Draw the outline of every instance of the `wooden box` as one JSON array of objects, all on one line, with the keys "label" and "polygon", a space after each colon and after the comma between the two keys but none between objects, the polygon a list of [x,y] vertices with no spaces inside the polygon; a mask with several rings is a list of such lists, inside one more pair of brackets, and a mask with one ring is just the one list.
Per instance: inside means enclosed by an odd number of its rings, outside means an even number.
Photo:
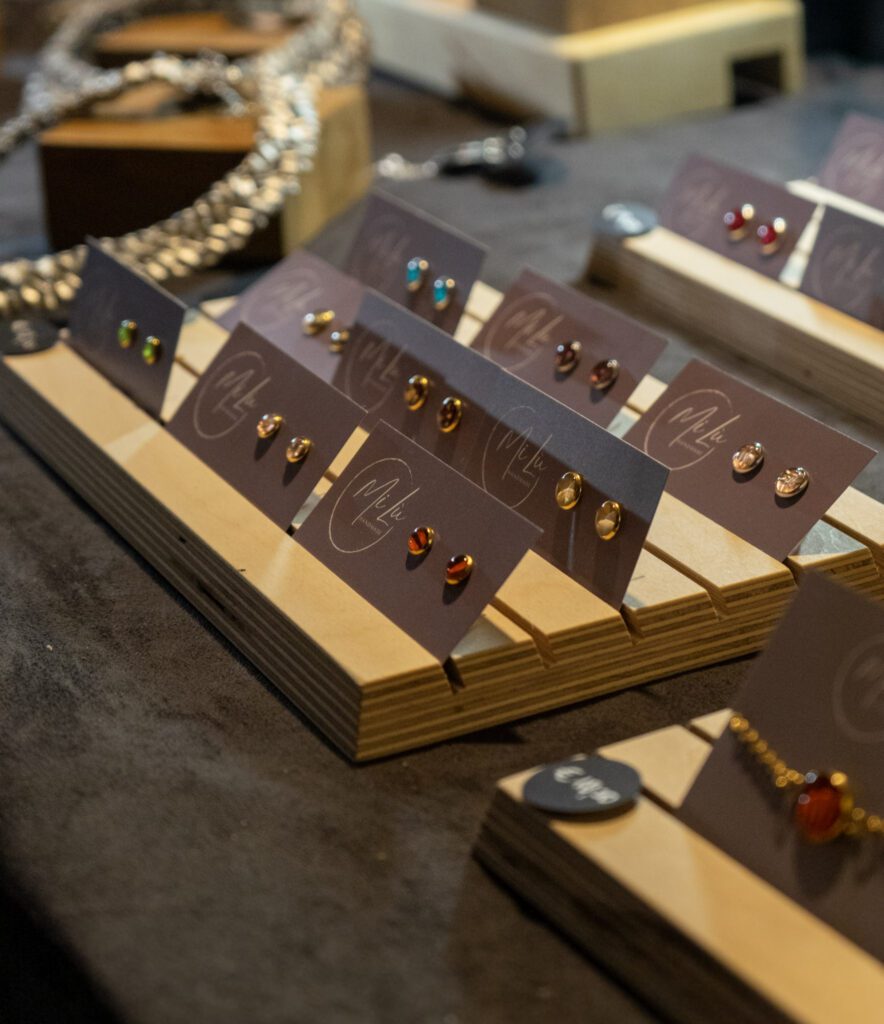
[{"label": "wooden box", "polygon": [[723,1021],[733,1024],[865,1022],[879,1019],[884,1001],[884,970],[875,959],[682,823],[675,814],[726,724],[728,710],[695,720],[686,728],[674,726],[600,749],[600,754],[632,764],[642,775],[642,794],[633,810],[604,822],[557,818],[524,804],[521,791],[532,770],[500,781],[476,848],[476,855],[500,878],[571,937],[583,950],[669,1019],[692,1024]]},{"label": "wooden box", "polygon": [[464,95],[514,116],[536,115],[560,119],[571,133],[582,134],[624,129],[697,112],[726,108],[734,104],[738,78],[754,77],[775,92],[791,93],[801,88],[804,80],[803,11],[800,0],[730,0],[696,5],[578,33],[558,34],[500,17],[478,8],[475,0],[357,0],[372,35],[375,66],[451,97]]},{"label": "wooden box", "polygon": [[478,8],[518,21],[526,22],[550,31],[565,34],[585,31],[697,5],[711,0],[478,0]]}]

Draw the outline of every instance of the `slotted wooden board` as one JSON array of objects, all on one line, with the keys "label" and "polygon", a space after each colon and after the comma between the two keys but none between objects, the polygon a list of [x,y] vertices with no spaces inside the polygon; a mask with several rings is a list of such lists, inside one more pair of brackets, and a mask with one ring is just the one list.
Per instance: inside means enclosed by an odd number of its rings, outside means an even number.
[{"label": "slotted wooden board", "polygon": [[735,350],[777,374],[877,424],[884,424],[884,332],[796,290],[818,229],[822,206],[832,206],[881,225],[884,221],[883,213],[804,180],[789,183],[789,190],[818,205],[817,210],[778,282],[660,226],[642,235],[622,239],[601,235],[594,246],[586,273],[591,280],[610,285],[667,322]]},{"label": "slotted wooden board", "polygon": [[[63,343],[41,353],[6,357],[0,365],[0,416],[354,760],[380,757],[760,649],[795,588],[797,575],[813,567],[872,595],[884,597],[884,508],[856,491],[849,491],[785,564],[773,560],[668,495],[664,497],[621,611],[610,607],[530,551],[444,667],[299,546]],[[167,421],[224,342],[226,334],[204,315],[185,324],[163,414]],[[500,294],[479,283],[457,335],[467,344],[500,300]],[[664,386],[648,377],[618,419],[624,429]],[[318,490],[325,490],[363,438],[355,435]]]},{"label": "slotted wooden board", "polygon": [[879,1020],[884,999],[884,972],[879,962],[682,823],[675,814],[726,724],[727,710],[693,721],[687,729],[677,725],[603,748],[599,753],[631,764],[642,774],[643,790],[635,807],[622,816],[598,822],[553,817],[522,802],[522,788],[534,769],[500,781],[475,850],[486,866],[575,940],[584,950],[671,1019],[696,1024],[718,1021],[741,1024],[799,1021],[809,1024]]}]

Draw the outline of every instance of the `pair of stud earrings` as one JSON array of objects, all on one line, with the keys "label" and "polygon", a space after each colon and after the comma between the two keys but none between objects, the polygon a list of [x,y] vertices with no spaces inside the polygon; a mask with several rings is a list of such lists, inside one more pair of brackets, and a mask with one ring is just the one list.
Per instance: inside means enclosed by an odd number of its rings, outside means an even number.
[{"label": "pair of stud earrings", "polygon": [[[579,340],[570,340],[559,343],[555,348],[554,361],[556,373],[563,377],[570,376],[577,367],[580,361],[582,352],[582,346]],[[618,378],[620,370],[620,365],[618,360],[611,358],[597,362],[590,371],[589,380],[590,388],[595,391],[603,392],[608,390]]]},{"label": "pair of stud earrings", "polygon": [[[291,464],[297,464],[303,462],[307,457],[313,446],[312,440],[305,436],[296,436],[290,438],[286,448],[285,455],[286,461]],[[268,440],[274,437],[279,431],[285,419],[280,414],[272,413],[265,413],[259,420],[256,427],[257,436],[262,440]]]},{"label": "pair of stud earrings", "polygon": [[[459,554],[451,557],[446,564],[445,575],[446,584],[452,586],[459,586],[464,584],[472,573],[475,563],[473,556],[469,554]],[[409,555],[414,558],[425,559],[432,549],[435,539],[435,529],[431,526],[419,526],[410,532],[407,542],[407,547]]]},{"label": "pair of stud earrings", "polygon": [[[437,426],[442,433],[451,433],[456,429],[462,420],[464,409],[464,401],[456,396],[448,396],[443,399],[436,413]],[[413,374],[408,379],[402,395],[409,410],[418,411],[425,406],[429,395],[431,386],[428,378],[421,374]]]},{"label": "pair of stud earrings", "polygon": [[[774,485],[776,496],[786,499],[798,498],[807,488],[810,481],[810,475],[804,467],[788,467],[777,475]],[[755,441],[743,445],[733,453],[731,460],[733,471],[739,475],[747,475],[760,469],[765,459],[765,449],[761,442]]]},{"label": "pair of stud earrings", "polygon": [[[405,283],[407,291],[413,294],[421,290],[429,274],[430,267],[428,261],[421,257],[414,257],[408,261],[406,266]],[[433,283],[433,305],[436,310],[442,311],[448,308],[456,290],[456,282],[454,278],[446,276],[437,276]]]},{"label": "pair of stud earrings", "polygon": [[[131,319],[123,319],[117,329],[117,340],[121,349],[130,349],[135,345],[139,336],[139,328],[137,322]],[[159,360],[162,350],[162,345],[159,339],[153,335],[148,335],[141,345],[140,353],[143,361],[149,366],[155,365]]]},{"label": "pair of stud earrings", "polygon": [[[605,500],[596,511],[594,520],[597,536],[604,541],[610,541],[617,535],[621,527],[624,513],[619,501]],[[581,499],[583,491],[583,479],[581,473],[574,471],[567,471],[557,481],[555,489],[555,501],[561,509],[569,511],[576,507]]]},{"label": "pair of stud earrings", "polygon": [[[755,216],[755,207],[749,203],[745,203],[738,207],[727,211],[722,218],[729,240],[735,243],[743,240],[750,232]],[[780,216],[759,224],[755,231],[755,239],[763,255],[773,255],[780,247],[787,229],[787,221]]]},{"label": "pair of stud earrings", "polygon": [[[322,334],[331,327],[335,319],[335,311],[330,309],[320,309],[307,313],[302,319],[302,332],[308,336],[316,336]],[[342,352],[350,336],[348,328],[337,328],[329,332],[329,350],[337,355]]]}]

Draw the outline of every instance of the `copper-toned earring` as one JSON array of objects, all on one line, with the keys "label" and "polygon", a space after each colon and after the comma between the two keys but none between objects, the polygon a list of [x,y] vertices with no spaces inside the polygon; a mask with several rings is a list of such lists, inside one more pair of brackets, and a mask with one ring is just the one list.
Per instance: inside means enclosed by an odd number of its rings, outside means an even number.
[{"label": "copper-toned earring", "polygon": [[756,441],[741,446],[732,456],[732,467],[735,473],[742,475],[752,472],[761,466],[764,460],[765,452],[763,445]]},{"label": "copper-toned earring", "polygon": [[411,531],[407,541],[407,546],[409,554],[413,556],[420,557],[426,555],[432,547],[435,539],[435,529],[431,526],[420,526]]},{"label": "copper-toned earring", "polygon": [[810,480],[810,475],[804,467],[792,467],[784,470],[777,476],[775,483],[775,491],[777,496],[788,499],[794,499],[801,495],[808,487]]},{"label": "copper-toned earring", "polygon": [[590,387],[596,391],[606,391],[614,384],[619,375],[620,369],[620,365],[618,359],[611,359],[603,360],[595,364],[590,374]]},{"label": "copper-toned earring", "polygon": [[451,557],[446,566],[446,584],[453,586],[459,586],[466,582],[473,570],[475,562],[472,556],[468,554],[460,554]]},{"label": "copper-toned earring", "polygon": [[566,375],[571,373],[577,366],[580,360],[582,346],[579,340],[569,340],[560,343],[556,346],[554,359],[556,372],[561,375]]}]

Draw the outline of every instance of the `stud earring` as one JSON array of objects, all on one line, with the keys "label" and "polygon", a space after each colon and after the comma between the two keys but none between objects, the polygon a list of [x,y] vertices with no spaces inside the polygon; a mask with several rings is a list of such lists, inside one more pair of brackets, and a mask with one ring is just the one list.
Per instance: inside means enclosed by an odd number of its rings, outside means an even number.
[{"label": "stud earring", "polygon": [[442,311],[448,308],[456,288],[456,281],[452,278],[440,277],[435,280],[433,287],[433,302],[434,308],[438,311]]},{"label": "stud earring", "polygon": [[470,576],[474,567],[474,560],[472,556],[468,554],[460,554],[451,557],[446,566],[446,584],[453,586],[458,586],[464,584]]},{"label": "stud earring", "polygon": [[124,349],[130,348],[136,339],[138,330],[137,324],[134,320],[124,319],[117,328],[117,338],[119,346]]},{"label": "stud earring", "polygon": [[302,327],[304,335],[314,336],[324,331],[333,322],[335,315],[333,310],[329,309],[322,309],[310,312],[305,315],[302,320]]},{"label": "stud earring", "polygon": [[409,377],[403,393],[404,400],[409,410],[416,411],[420,409],[425,405],[429,392],[429,379],[425,376],[420,374],[416,374]]},{"label": "stud earring", "polygon": [[590,386],[593,390],[603,392],[608,390],[618,378],[620,370],[620,365],[618,360],[614,359],[606,359],[595,364],[591,371],[589,380]]},{"label": "stud earring", "polygon": [[416,257],[409,260],[406,266],[406,287],[408,292],[414,293],[420,290],[424,283],[429,269],[429,262],[425,259]]},{"label": "stud earring", "polygon": [[756,237],[762,254],[766,256],[772,255],[777,252],[781,245],[787,229],[787,221],[780,216],[771,221],[763,223],[757,228]]},{"label": "stud earring", "polygon": [[807,470],[802,467],[792,467],[784,470],[777,477],[775,483],[775,491],[777,496],[787,499],[794,499],[801,495],[808,487],[810,480],[810,476]]},{"label": "stud earring", "polygon": [[163,346],[157,337],[151,335],[146,338],[141,349],[141,355],[143,360],[148,366],[152,366],[159,360]]},{"label": "stud earring", "polygon": [[426,555],[432,547],[435,539],[435,529],[431,526],[420,526],[411,531],[407,541],[407,546],[409,554],[416,557],[421,557]]},{"label": "stud earring", "polygon": [[451,433],[458,427],[463,415],[463,401],[459,398],[448,395],[443,401],[437,413],[437,423],[440,431],[444,433]]},{"label": "stud earring", "polygon": [[343,352],[350,337],[349,329],[343,328],[332,331],[329,337],[329,349],[332,353],[337,354]]},{"label": "stud earring", "polygon": [[297,464],[303,462],[307,457],[313,446],[313,442],[310,438],[301,436],[294,436],[290,440],[287,446],[285,454],[286,460],[289,464]]},{"label": "stud earring", "polygon": [[581,474],[575,471],[568,471],[562,475],[556,483],[555,490],[555,499],[559,507],[564,510],[571,510],[579,503],[582,494],[583,480]]},{"label": "stud earring", "polygon": [[578,340],[570,340],[559,343],[556,347],[554,360],[556,372],[562,375],[570,374],[577,366],[580,360],[582,345]]},{"label": "stud earring", "polygon": [[741,475],[747,474],[760,467],[764,461],[765,453],[763,445],[757,441],[742,445],[738,450],[733,453],[731,461],[734,472]]},{"label": "stud earring", "polygon": [[595,516],[595,527],[598,537],[604,541],[610,541],[616,536],[620,529],[623,515],[622,506],[615,500],[606,500],[597,510]]},{"label": "stud earring", "polygon": [[274,436],[279,430],[283,422],[283,416],[273,413],[265,413],[259,420],[256,426],[257,435],[260,439],[265,440]]},{"label": "stud earring", "polygon": [[740,241],[748,234],[750,222],[754,219],[755,213],[754,207],[748,202],[739,207],[728,211],[724,214],[723,221],[729,241],[734,242]]}]

